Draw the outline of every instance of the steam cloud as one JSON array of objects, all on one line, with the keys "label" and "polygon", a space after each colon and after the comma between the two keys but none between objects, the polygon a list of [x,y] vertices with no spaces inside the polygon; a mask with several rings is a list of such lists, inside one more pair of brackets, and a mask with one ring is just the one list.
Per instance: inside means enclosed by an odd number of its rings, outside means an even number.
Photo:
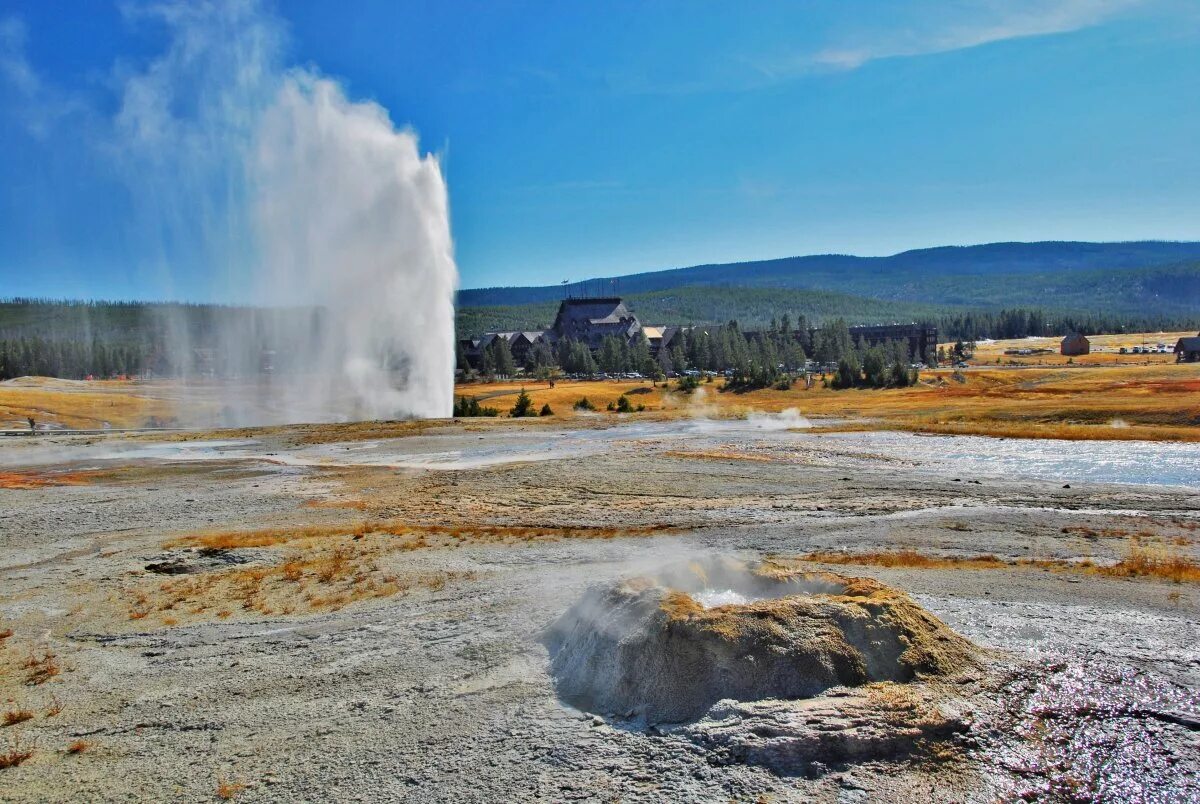
[{"label": "steam cloud", "polygon": [[355,417],[382,418],[405,414],[427,417],[448,416],[453,404],[453,299],[456,277],[445,184],[436,158],[421,155],[414,133],[394,130],[385,110],[375,104],[349,102],[336,83],[303,71],[289,74],[260,123],[254,158],[256,218],[262,246],[263,295],[279,297],[299,289],[302,297],[283,301],[302,304],[319,301],[327,315],[321,338],[307,342],[304,385],[292,390],[310,405],[316,391],[321,407]]},{"label": "steam cloud", "polygon": [[124,8],[131,23],[164,26],[169,40],[163,53],[140,68],[114,67],[117,111],[102,122],[102,149],[135,198],[137,237],[158,240],[147,283],[177,289],[184,267],[202,271],[212,296],[261,305],[270,310],[219,313],[215,336],[200,336],[187,316],[170,314],[163,323],[174,364],[191,380],[219,374],[223,381],[196,387],[189,397],[221,400],[206,413],[181,411],[182,418],[199,423],[238,424],[449,416],[453,401],[454,334],[453,297],[457,282],[446,187],[437,157],[422,153],[415,132],[396,128],[378,103],[351,101],[338,83],[310,68],[285,68],[283,25],[253,0],[202,0]]}]

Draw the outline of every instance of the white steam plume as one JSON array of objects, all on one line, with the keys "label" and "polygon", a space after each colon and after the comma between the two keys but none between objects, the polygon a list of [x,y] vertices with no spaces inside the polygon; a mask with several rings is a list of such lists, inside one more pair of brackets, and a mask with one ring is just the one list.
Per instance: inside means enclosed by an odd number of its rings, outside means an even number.
[{"label": "white steam plume", "polygon": [[[200,263],[214,296],[292,310],[258,315],[223,314],[215,339],[199,340],[183,312],[163,321],[177,365],[188,375],[223,375],[221,414],[217,418],[182,415],[191,421],[230,424],[449,416],[453,400],[454,337],[453,296],[457,281],[445,183],[436,157],[422,154],[414,131],[396,128],[378,103],[350,101],[337,82],[310,69],[283,69],[283,26],[253,0],[202,0],[192,3],[166,3],[128,9],[131,21],[163,24],[170,39],[165,52],[139,70],[116,69],[121,103],[112,121],[108,151],[140,202],[139,233],[159,240],[158,266],[168,288],[176,286],[181,264]],[[315,314],[299,313],[295,308],[320,308]]]},{"label": "white steam plume", "polygon": [[385,109],[373,103],[351,103],[334,81],[299,70],[288,75],[260,123],[253,163],[257,220],[263,259],[260,292],[266,298],[291,304],[320,303],[328,315],[322,338],[306,345],[312,357],[304,362],[305,384],[296,390],[300,400],[356,417],[381,418],[404,414],[425,417],[448,416],[453,402],[454,329],[453,297],[456,281],[446,188],[436,158],[421,155],[415,133],[395,130]]}]

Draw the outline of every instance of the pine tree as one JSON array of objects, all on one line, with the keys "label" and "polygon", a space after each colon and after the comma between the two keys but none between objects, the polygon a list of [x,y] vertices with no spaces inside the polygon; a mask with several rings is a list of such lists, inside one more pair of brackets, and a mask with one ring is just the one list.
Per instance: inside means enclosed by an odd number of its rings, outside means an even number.
[{"label": "pine tree", "polygon": [[493,354],[495,373],[503,377],[511,377],[515,372],[515,365],[509,342],[502,336],[498,336],[492,342],[490,348]]},{"label": "pine tree", "polygon": [[525,417],[533,415],[533,404],[531,398],[526,392],[524,388],[522,388],[516,402],[510,411],[510,415],[515,418]]}]

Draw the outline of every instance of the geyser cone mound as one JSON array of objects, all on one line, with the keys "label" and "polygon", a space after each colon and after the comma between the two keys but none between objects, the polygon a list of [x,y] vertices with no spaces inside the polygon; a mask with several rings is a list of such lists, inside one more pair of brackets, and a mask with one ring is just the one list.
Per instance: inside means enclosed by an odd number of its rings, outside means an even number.
[{"label": "geyser cone mound", "polygon": [[909,681],[917,677],[948,675],[973,662],[975,647],[900,591],[873,580],[797,570],[770,563],[751,565],[725,559],[701,561],[606,587],[594,587],[550,628],[546,641],[552,656],[551,669],[560,697],[581,709],[656,723],[679,723],[697,718],[721,699],[807,698],[834,686],[855,686],[878,681]]}]

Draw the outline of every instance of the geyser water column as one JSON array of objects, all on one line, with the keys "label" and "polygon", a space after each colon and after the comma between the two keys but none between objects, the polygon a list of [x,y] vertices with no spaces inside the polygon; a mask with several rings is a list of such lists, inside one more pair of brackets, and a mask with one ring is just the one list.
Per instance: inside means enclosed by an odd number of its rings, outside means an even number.
[{"label": "geyser water column", "polygon": [[312,420],[449,416],[453,405],[454,335],[453,295],[457,284],[446,187],[436,156],[422,155],[414,132],[394,127],[385,109],[372,102],[349,102],[337,83],[304,70],[288,71],[259,123],[249,169],[255,226],[261,253],[256,292],[260,300],[274,305],[311,305],[321,308],[320,325],[276,334],[277,348],[288,351],[294,370],[273,379],[273,419]]}]

